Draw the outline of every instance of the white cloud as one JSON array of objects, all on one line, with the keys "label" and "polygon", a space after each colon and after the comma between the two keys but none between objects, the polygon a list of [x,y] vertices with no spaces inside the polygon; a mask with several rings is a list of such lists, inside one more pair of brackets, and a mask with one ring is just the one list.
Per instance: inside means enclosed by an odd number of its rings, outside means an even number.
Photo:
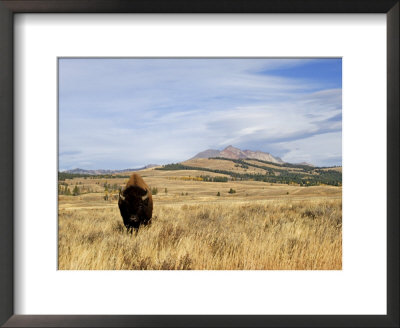
[{"label": "white cloud", "polygon": [[278,145],[283,148],[289,150],[282,158],[285,162],[297,163],[305,161],[318,166],[327,166],[332,165],[332,161],[334,162],[340,160],[341,163],[342,146],[341,141],[342,140],[341,131],[338,132],[326,133],[314,135],[308,138],[279,143]]},{"label": "white cloud", "polygon": [[317,164],[331,161],[331,165],[341,161],[341,89],[327,89],[319,82],[300,79],[268,76],[268,69],[303,64],[301,60],[262,61],[258,60],[194,60],[179,61],[172,59],[167,61],[144,60],[107,62],[93,62],[68,60],[60,63],[60,106],[59,113],[60,169],[79,167],[88,168],[116,168],[137,167],[151,163],[166,163],[184,160],[207,148],[221,148],[230,144],[243,148],[266,151],[292,162],[307,161]]}]

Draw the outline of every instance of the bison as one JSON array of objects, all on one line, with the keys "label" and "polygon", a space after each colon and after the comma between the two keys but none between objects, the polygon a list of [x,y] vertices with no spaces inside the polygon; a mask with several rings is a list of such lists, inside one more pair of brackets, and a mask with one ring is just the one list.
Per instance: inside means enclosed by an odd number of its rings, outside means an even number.
[{"label": "bison", "polygon": [[140,175],[134,172],[130,177],[124,189],[119,194],[118,204],[124,224],[128,231],[132,233],[133,228],[137,232],[140,225],[147,225],[151,223],[153,204],[151,192],[149,188]]}]

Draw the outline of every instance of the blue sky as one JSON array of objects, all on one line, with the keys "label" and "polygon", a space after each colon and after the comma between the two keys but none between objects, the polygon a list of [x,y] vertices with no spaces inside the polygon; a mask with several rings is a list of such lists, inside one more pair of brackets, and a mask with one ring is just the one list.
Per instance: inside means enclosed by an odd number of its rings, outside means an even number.
[{"label": "blue sky", "polygon": [[59,170],[76,168],[91,169],[119,169],[140,167],[150,163],[161,164],[183,161],[206,149],[222,149],[229,145],[244,149],[265,151],[292,163],[305,161],[320,166],[342,165],[342,59],[235,59],[83,59],[59,59]]}]

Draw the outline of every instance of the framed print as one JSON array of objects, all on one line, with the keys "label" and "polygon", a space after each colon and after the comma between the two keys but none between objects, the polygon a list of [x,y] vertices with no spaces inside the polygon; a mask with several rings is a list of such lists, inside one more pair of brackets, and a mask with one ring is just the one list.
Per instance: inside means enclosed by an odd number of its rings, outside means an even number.
[{"label": "framed print", "polygon": [[[60,57],[58,61],[59,101],[58,262],[58,270],[342,270],[342,245],[341,100],[342,58],[177,58],[89,58]],[[112,170],[96,171],[96,167],[106,167]],[[115,230],[123,233],[115,240]],[[104,116],[114,118],[105,124]],[[93,216],[98,223],[93,227]],[[150,142],[152,151],[147,152]]]},{"label": "framed print", "polygon": [[398,228],[399,114],[398,89],[399,1],[301,2],[291,1],[211,3],[90,1],[85,3],[64,1],[1,1],[1,81],[2,123],[1,192],[1,323],[5,326],[294,326],[398,326]]}]

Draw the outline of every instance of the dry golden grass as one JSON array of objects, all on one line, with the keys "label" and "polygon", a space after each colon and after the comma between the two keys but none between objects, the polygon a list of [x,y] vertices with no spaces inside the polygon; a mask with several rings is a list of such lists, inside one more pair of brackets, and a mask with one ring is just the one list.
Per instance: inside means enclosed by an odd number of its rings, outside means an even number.
[{"label": "dry golden grass", "polygon": [[[141,228],[136,236],[126,233],[117,205],[117,191],[111,192],[108,200],[104,200],[104,183],[124,186],[127,179],[118,178],[108,179],[79,179],[66,180],[71,190],[76,185],[91,192],[77,196],[59,195],[59,270],[127,270],[148,269],[152,270],[187,269],[228,270],[232,269],[249,270],[255,269],[276,270],[340,270],[342,265],[342,234],[341,187],[325,186],[303,187],[296,185],[284,185],[253,181],[205,182],[185,179],[206,174],[215,175],[204,171],[161,171],[150,169],[139,172],[149,185],[158,188],[158,194],[153,196],[154,202],[153,225]],[[232,187],[237,193],[227,193]],[[230,163],[222,160],[221,164]]]},{"label": "dry golden grass", "polygon": [[167,195],[155,197],[153,225],[140,229],[137,235],[128,234],[123,226],[116,201],[104,202],[92,200],[90,194],[77,197],[68,196],[60,197],[59,218],[59,270],[172,270],[176,269],[213,270],[340,270],[342,266],[342,220],[341,197],[324,197],[260,199],[248,200],[244,197],[217,197],[200,202],[195,200],[185,203]]}]

